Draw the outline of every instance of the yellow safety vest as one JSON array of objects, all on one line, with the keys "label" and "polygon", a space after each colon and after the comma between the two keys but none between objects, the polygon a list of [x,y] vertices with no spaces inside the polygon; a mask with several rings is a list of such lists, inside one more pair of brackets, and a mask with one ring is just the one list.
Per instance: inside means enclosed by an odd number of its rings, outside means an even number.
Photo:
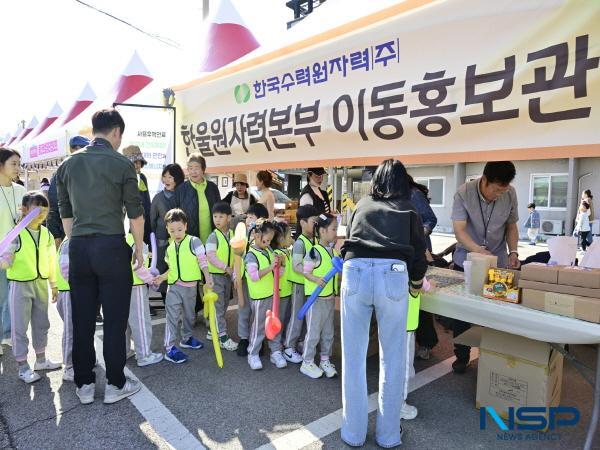
[{"label": "yellow safety vest", "polygon": [[40,226],[39,243],[36,243],[30,231],[26,227],[19,235],[19,240],[20,244],[18,249],[15,253],[13,263],[11,267],[7,269],[7,280],[24,282],[33,281],[39,278],[48,280],[50,272],[50,264],[55,262],[49,260],[56,255],[48,251],[49,248],[54,249],[53,237],[46,227]]},{"label": "yellow safety vest", "polygon": [[192,252],[191,245],[191,236],[187,234],[178,246],[175,241],[171,242],[167,249],[167,255],[169,267],[168,284],[173,286],[177,281],[188,282],[202,281],[202,272],[198,263],[197,256]]},{"label": "yellow safety vest", "polygon": [[[299,284],[305,284],[305,278],[303,274],[297,272],[292,268],[289,279],[292,283]],[[314,240],[311,240],[302,234],[297,238],[304,242],[305,250],[305,254],[311,250],[315,244]]]},{"label": "yellow safety vest", "polygon": [[[317,244],[313,247],[320,255],[320,264],[314,268],[312,273],[314,277],[323,278],[333,268],[332,257],[324,246]],[[319,295],[319,297],[328,297],[338,294],[338,276],[337,274],[325,286]],[[305,282],[305,295],[310,296],[315,291],[318,286],[318,284],[306,279]],[[337,252],[334,250],[334,256],[337,256]]]},{"label": "yellow safety vest", "polygon": [[63,277],[60,269],[59,258],[62,253],[65,240],[60,246],[58,252],[58,256],[56,259],[56,269],[57,287],[58,291],[62,292],[66,292],[70,291],[70,287],[67,281]]},{"label": "yellow safety vest", "polygon": [[280,298],[288,297],[292,295],[293,286],[290,280],[290,273],[292,270],[292,261],[288,250],[281,249],[274,250],[275,253],[284,257],[286,261],[284,271],[284,276],[280,277],[279,284],[279,292]]},{"label": "yellow safety vest", "polygon": [[[274,290],[274,279],[273,272],[269,272],[258,281],[253,281],[249,275],[245,277],[248,285],[248,289],[251,300],[262,300],[273,296]],[[271,253],[267,251],[268,256],[262,252],[251,247],[248,252],[254,254],[258,262],[258,268],[259,272],[267,268],[271,265]]]},{"label": "yellow safety vest", "polygon": [[[227,239],[223,232],[218,229],[215,229],[214,232],[217,238],[217,248],[216,255],[218,259],[229,267],[233,269],[234,254],[229,243],[232,238],[234,234],[232,230],[229,230]],[[210,274],[223,274],[226,272],[224,270],[220,269],[213,265],[212,265],[209,260],[208,265]]]},{"label": "yellow safety vest", "polygon": [[409,292],[408,299],[407,328],[407,331],[410,332],[414,331],[418,328],[419,322],[419,313],[420,307],[421,293],[416,297],[411,296]]},{"label": "yellow safety vest", "polygon": [[[138,277],[133,268],[133,263],[131,266],[132,270],[133,282],[133,286],[139,286],[147,284],[145,283]],[[135,244],[134,239],[131,233],[128,233],[126,237],[126,241],[129,246],[133,249],[133,248]],[[144,267],[148,268],[149,267],[149,263],[148,254],[144,259]]]}]

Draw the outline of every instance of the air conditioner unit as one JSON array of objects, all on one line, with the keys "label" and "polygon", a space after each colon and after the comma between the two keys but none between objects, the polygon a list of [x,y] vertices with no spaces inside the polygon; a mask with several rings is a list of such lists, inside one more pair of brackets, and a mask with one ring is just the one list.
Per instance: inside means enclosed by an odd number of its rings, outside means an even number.
[{"label": "air conditioner unit", "polygon": [[559,235],[563,234],[564,228],[564,221],[560,220],[543,220],[541,223],[541,230],[543,234],[554,235]]}]

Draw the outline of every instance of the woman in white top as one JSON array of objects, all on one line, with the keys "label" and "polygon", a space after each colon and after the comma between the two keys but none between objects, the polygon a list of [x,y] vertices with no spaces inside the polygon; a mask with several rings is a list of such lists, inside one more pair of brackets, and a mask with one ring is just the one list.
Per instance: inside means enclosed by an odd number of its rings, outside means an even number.
[{"label": "woman in white top", "polygon": [[269,219],[274,219],[275,214],[274,213],[275,198],[273,193],[270,188],[271,186],[273,177],[271,173],[265,170],[257,172],[256,182],[258,190],[260,193],[260,198],[258,201],[258,203],[264,204],[267,209],[269,213]]},{"label": "woman in white top", "polygon": [[[13,182],[12,180],[18,178],[20,166],[20,155],[17,151],[0,147],[0,239],[4,238],[14,227],[20,219],[22,199],[26,192],[25,188],[21,185]],[[0,338],[4,344],[10,342],[10,315],[8,305],[8,282],[5,270],[0,269]],[[0,355],[4,352],[0,343]]]}]

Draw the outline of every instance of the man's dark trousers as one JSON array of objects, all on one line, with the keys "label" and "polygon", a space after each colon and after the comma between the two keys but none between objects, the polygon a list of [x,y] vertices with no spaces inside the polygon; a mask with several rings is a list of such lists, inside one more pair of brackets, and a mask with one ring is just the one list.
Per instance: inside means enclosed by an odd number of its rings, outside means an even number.
[{"label": "man's dark trousers", "polygon": [[124,367],[126,362],[126,340],[125,335],[129,313],[132,284],[131,256],[133,252],[122,235],[93,235],[72,238],[69,247],[69,281],[71,290],[73,327],[73,362],[75,382],[78,387],[95,382],[95,374],[93,370],[96,362],[94,340],[97,305],[101,303],[104,316],[104,327],[103,343],[107,382],[120,389],[125,383]]}]

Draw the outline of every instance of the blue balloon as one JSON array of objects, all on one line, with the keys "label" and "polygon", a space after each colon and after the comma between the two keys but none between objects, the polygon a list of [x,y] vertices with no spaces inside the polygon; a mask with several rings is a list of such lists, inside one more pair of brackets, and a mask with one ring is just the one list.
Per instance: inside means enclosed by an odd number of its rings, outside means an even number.
[{"label": "blue balloon", "polygon": [[[299,320],[303,320],[306,314],[310,308],[315,302],[322,291],[323,287],[319,285],[311,295],[304,304],[301,309],[298,313],[297,318]],[[342,258],[338,257],[334,257],[332,260],[333,267],[328,271],[324,278],[325,284],[329,282],[336,274],[342,271],[343,266],[343,262]]]}]

